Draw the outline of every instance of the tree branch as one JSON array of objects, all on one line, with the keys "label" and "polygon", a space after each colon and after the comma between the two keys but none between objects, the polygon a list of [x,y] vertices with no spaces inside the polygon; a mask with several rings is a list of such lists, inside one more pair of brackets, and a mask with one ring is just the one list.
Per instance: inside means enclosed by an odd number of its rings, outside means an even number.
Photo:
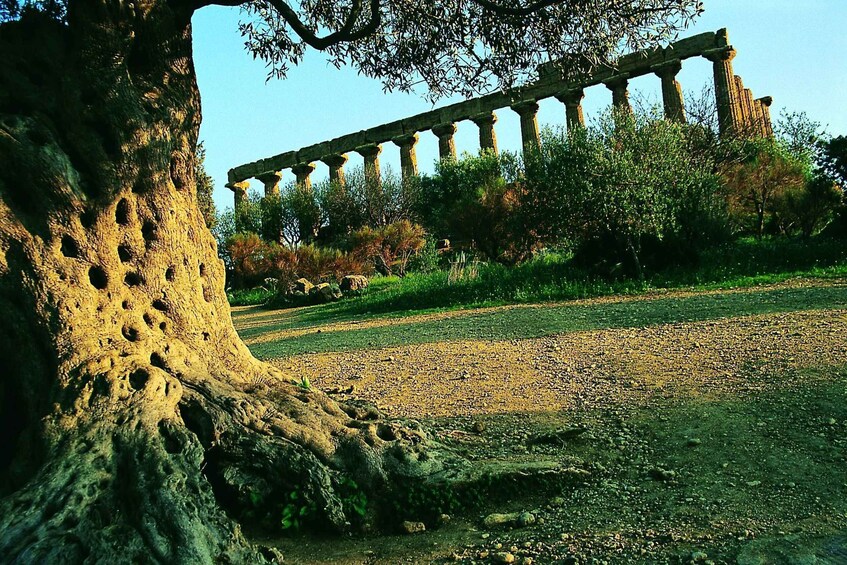
[{"label": "tree branch", "polygon": [[324,50],[339,43],[354,41],[368,36],[375,32],[381,23],[380,0],[370,0],[370,18],[366,24],[357,30],[353,30],[362,12],[362,0],[353,0],[350,11],[341,27],[336,31],[324,37],[320,37],[302,22],[296,12],[284,0],[266,0],[289,25],[296,34],[308,45],[318,50]]}]

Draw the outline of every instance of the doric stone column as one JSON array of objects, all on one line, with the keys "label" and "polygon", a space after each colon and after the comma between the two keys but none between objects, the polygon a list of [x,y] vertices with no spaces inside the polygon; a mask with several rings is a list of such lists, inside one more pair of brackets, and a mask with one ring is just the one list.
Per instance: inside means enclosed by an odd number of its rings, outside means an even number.
[{"label": "doric stone column", "polygon": [[713,62],[714,80],[715,93],[717,105],[719,128],[721,135],[737,133],[743,120],[739,106],[739,97],[736,90],[735,77],[732,62],[737,53],[733,47],[724,47],[703,52],[705,58]]},{"label": "doric stone column", "polygon": [[234,209],[238,210],[247,199],[247,193],[249,186],[249,181],[238,181],[240,182],[228,183],[225,186],[234,192]]},{"label": "doric stone column", "polygon": [[773,97],[767,96],[758,99],[754,101],[762,115],[762,135],[765,137],[774,137],[774,132],[770,112],[770,108],[773,102]]},{"label": "doric stone column", "polygon": [[418,172],[416,153],[416,145],[419,139],[418,133],[401,136],[393,139],[392,142],[398,146],[400,150],[401,170],[402,180],[416,176]]},{"label": "doric stone column", "polygon": [[311,188],[310,174],[315,170],[315,165],[311,163],[301,163],[290,168],[296,177],[296,183],[305,188]]},{"label": "doric stone column", "polygon": [[566,121],[568,131],[574,131],[578,128],[585,128],[585,122],[582,104],[584,97],[584,89],[568,89],[554,96],[566,106]]},{"label": "doric stone column", "polygon": [[532,149],[536,149],[540,147],[540,134],[537,120],[538,104],[533,100],[527,100],[512,105],[511,109],[518,113],[520,120],[521,134],[524,151]]},{"label": "doric stone column", "polygon": [[325,156],[321,160],[329,167],[329,178],[331,182],[335,182],[343,186],[345,183],[345,177],[343,168],[348,159],[347,154],[333,154]]},{"label": "doric stone column", "polygon": [[675,59],[652,67],[651,69],[661,80],[662,91],[665,115],[668,120],[679,123],[685,123],[686,119],[684,107],[684,101],[681,86],[676,78],[682,67],[681,60]]},{"label": "doric stone column", "polygon": [[616,110],[623,112],[630,113],[632,110],[629,99],[628,84],[630,77],[628,73],[623,73],[609,78],[602,83],[612,92],[613,98],[613,105]]},{"label": "doric stone column", "polygon": [[375,144],[370,144],[358,147],[354,150],[364,158],[364,171],[367,178],[373,179],[377,182],[381,182],[381,173],[380,169],[379,156],[382,150],[381,145]]},{"label": "doric stone column", "polygon": [[471,120],[479,127],[479,135],[480,149],[493,151],[496,155],[498,151],[497,146],[496,134],[494,129],[494,125],[497,121],[497,115],[493,112],[485,112],[471,117]]},{"label": "doric stone column", "polygon": [[439,142],[439,155],[441,160],[451,159],[456,160],[456,150],[454,136],[457,130],[456,124],[452,123],[434,125],[431,130],[438,138]]},{"label": "doric stone column", "polygon": [[267,173],[254,177],[258,180],[263,183],[265,197],[274,196],[279,196],[279,185],[283,176],[281,172],[273,172],[271,173]]}]

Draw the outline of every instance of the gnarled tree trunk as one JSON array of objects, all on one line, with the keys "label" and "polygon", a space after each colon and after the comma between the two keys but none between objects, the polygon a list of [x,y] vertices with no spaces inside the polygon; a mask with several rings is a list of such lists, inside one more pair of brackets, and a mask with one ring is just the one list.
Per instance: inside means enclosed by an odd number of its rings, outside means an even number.
[{"label": "gnarled tree trunk", "polygon": [[0,26],[0,242],[0,486],[0,561],[207,562],[261,558],[243,538],[235,519],[246,511],[274,512],[295,493],[297,504],[331,527],[345,528],[352,517],[344,503],[359,489],[375,491],[400,477],[432,473],[437,463],[423,451],[424,435],[390,423],[367,420],[365,412],[337,405],[320,392],[301,389],[278,370],[254,359],[233,330],[223,288],[225,271],[196,204],[192,162],[201,113],[191,54],[190,12],[163,0],[70,2],[68,25],[34,16]]}]

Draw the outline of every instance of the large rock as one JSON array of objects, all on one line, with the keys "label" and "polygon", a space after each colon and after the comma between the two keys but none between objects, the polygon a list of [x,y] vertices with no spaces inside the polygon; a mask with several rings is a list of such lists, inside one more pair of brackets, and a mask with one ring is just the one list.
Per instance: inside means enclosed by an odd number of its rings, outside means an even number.
[{"label": "large rock", "polygon": [[366,288],[369,284],[368,278],[362,275],[347,275],[341,280],[340,287],[341,291],[345,292],[352,291],[358,291]]},{"label": "large rock", "polygon": [[293,290],[296,292],[301,292],[309,295],[314,286],[311,282],[304,278],[300,278],[294,282]]},{"label": "large rock", "polygon": [[324,303],[333,301],[338,299],[341,297],[341,293],[337,289],[333,289],[329,283],[320,283],[312,288],[309,293],[309,295],[315,297],[318,302]]}]

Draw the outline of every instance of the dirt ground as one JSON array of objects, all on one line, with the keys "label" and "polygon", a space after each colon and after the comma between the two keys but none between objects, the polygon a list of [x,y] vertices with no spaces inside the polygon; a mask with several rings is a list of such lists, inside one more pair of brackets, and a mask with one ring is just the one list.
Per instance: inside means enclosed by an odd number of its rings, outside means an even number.
[{"label": "dirt ground", "polygon": [[[527,489],[468,513],[461,513],[422,534],[324,540],[297,536],[272,540],[292,563],[742,563],[847,563],[847,286],[844,281],[794,281],[778,288],[811,289],[794,297],[799,303],[757,314],[706,316],[695,321],[614,326],[518,339],[428,339],[383,347],[378,338],[411,323],[435,332],[445,320],[479,315],[481,311],[462,311],[410,317],[300,325],[294,319],[287,328],[253,334],[249,331],[271,324],[282,314],[243,308],[234,313],[236,325],[252,347],[322,333],[377,331],[365,348],[288,355],[268,360],[340,399],[361,398],[376,404],[386,415],[420,420],[437,439],[482,466],[496,460],[517,463],[552,462],[578,479],[550,493]],[[586,309],[610,304],[640,313],[656,296],[576,301],[571,307]],[[530,512],[536,520],[528,525],[485,526],[484,517],[491,512]],[[547,313],[552,305],[488,309],[506,324],[528,308]],[[762,293],[738,293],[760,301]],[[820,289],[830,293],[817,305]],[[571,305],[557,305],[564,317]]]}]

